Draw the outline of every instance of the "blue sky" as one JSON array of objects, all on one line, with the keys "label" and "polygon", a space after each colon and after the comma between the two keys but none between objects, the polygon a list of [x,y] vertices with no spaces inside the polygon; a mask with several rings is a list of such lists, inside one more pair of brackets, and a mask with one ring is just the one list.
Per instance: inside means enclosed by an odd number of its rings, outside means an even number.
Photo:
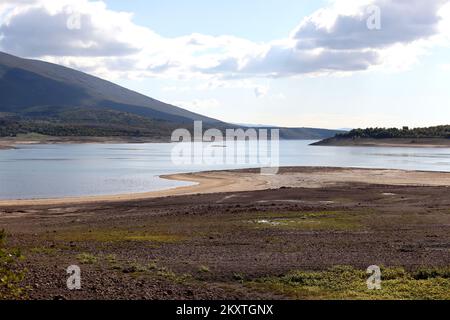
[{"label": "blue sky", "polygon": [[269,41],[287,36],[287,33],[298,25],[299,18],[310,14],[319,8],[326,1],[316,0],[236,0],[222,1],[200,0],[174,0],[170,1],[152,0],[134,0],[130,1],[118,0],[107,0],[106,2],[110,8],[115,10],[133,12],[135,22],[140,25],[144,25],[167,37],[175,37],[193,33],[201,33],[218,36],[228,34],[257,41]]},{"label": "blue sky", "polygon": [[[450,89],[450,6],[447,0],[332,0],[324,1],[276,0],[217,1],[195,0],[190,1],[174,0],[163,1],[147,0],[120,1],[62,0],[57,2],[49,0],[30,0],[18,10],[10,9],[20,7],[15,0],[5,0],[7,4],[0,5],[0,49],[18,55],[62,64],[105,78],[154,98],[229,122],[301,127],[343,128],[375,126],[426,126],[450,123]],[[380,23],[379,28],[371,30],[366,23],[370,18]]]}]

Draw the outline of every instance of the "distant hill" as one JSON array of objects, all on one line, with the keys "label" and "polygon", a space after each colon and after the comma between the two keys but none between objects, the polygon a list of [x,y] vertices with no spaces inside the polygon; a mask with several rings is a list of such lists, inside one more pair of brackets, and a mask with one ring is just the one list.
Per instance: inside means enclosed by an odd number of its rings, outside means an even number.
[{"label": "distant hill", "polygon": [[422,128],[415,128],[411,129],[405,126],[403,129],[393,128],[378,128],[354,129],[347,133],[341,133],[313,144],[314,145],[328,146],[375,145],[391,145],[420,146],[450,146],[450,125],[441,125],[443,126],[438,126]]},{"label": "distant hill", "polygon": [[420,128],[413,128],[405,127],[401,129],[395,128],[378,128],[356,129],[349,131],[351,132],[338,134],[337,137],[346,138],[372,138],[376,139],[395,138],[450,138],[450,125],[443,125],[439,126]]},{"label": "distant hill", "polygon": [[[173,130],[181,127],[190,129],[194,120],[203,120],[205,128],[214,127],[221,129],[235,127],[222,121],[191,112],[186,110],[151,98],[88,74],[58,65],[36,60],[24,59],[0,52],[0,136],[12,136],[33,133],[60,137],[94,136],[149,137],[157,139],[168,140]],[[285,139],[321,139],[333,136],[340,131],[320,129],[298,128],[281,128],[281,137]]]}]

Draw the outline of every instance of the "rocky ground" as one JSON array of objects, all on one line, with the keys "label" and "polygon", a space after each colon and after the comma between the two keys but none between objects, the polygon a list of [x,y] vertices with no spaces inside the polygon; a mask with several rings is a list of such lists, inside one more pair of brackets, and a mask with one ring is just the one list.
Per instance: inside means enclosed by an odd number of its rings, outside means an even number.
[{"label": "rocky ground", "polygon": [[[280,281],[293,272],[312,272],[319,274],[337,266],[345,266],[364,271],[368,266],[401,267],[404,272],[414,272],[419,269],[447,269],[450,265],[450,200],[448,187],[390,186],[353,183],[320,188],[284,188],[260,191],[179,196],[126,202],[57,206],[0,207],[0,229],[6,229],[8,247],[20,248],[24,257],[19,266],[27,269],[23,285],[27,289],[23,298],[36,299],[279,299],[331,297],[327,294],[332,289],[319,287],[320,295],[308,288],[300,296],[294,285]],[[68,291],[66,268],[71,265],[79,265],[82,273],[82,290]],[[450,291],[447,273],[438,278],[438,290]],[[427,298],[427,292],[421,292],[411,298]],[[353,298],[339,294],[337,298]]]}]

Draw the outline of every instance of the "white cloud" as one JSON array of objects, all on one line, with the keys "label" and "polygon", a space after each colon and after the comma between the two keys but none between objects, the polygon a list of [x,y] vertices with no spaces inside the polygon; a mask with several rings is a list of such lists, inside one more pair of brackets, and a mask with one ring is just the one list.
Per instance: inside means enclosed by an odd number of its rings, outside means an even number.
[{"label": "white cloud", "polygon": [[212,109],[221,107],[221,103],[218,100],[214,99],[195,99],[191,101],[173,101],[172,104],[175,105],[185,108],[189,110],[197,111],[201,111],[207,109]]},{"label": "white cloud", "polygon": [[[109,10],[104,2],[87,0],[2,0],[0,7],[0,48],[5,51],[26,57],[41,58],[48,61],[62,64],[111,79],[157,77],[185,80],[194,78],[206,81],[203,89],[223,87],[229,82],[236,86],[246,78],[271,77],[284,77],[308,74],[316,75],[349,73],[367,70],[404,70],[412,65],[434,45],[448,43],[450,36],[450,0],[334,0],[331,5],[304,18],[288,38],[262,44],[231,36],[211,36],[200,34],[193,34],[175,38],[165,38],[147,28],[136,25],[132,20],[132,14]],[[381,30],[368,30],[366,23],[369,5],[377,5],[381,10]],[[264,96],[266,91],[259,86],[242,82],[241,87],[251,88],[257,97]],[[69,23],[74,16],[80,27],[71,28]]]},{"label": "white cloud", "polygon": [[[450,16],[448,6],[449,0],[386,0],[358,1],[338,0],[328,8],[322,9],[305,18],[291,34],[290,39],[274,42],[266,46],[264,51],[250,53],[244,59],[227,57],[220,61],[214,66],[203,72],[221,73],[228,77],[282,77],[306,74],[324,74],[384,69],[389,70],[403,70],[412,66],[443,34],[448,33]],[[374,13],[367,8],[379,8],[381,25],[379,30],[368,28],[367,21]]]},{"label": "white cloud", "polygon": [[107,9],[103,2],[91,2],[84,0],[74,2],[65,0],[53,1],[35,1],[33,5],[31,1],[21,6],[17,4],[14,9],[4,10],[3,22],[0,28],[0,32],[3,36],[1,45],[4,50],[27,56],[32,55],[37,57],[41,56],[108,57],[128,56],[138,52],[143,49],[139,39],[155,39],[159,37],[148,29],[137,26],[131,22],[131,14],[116,12]]},{"label": "white cloud", "polygon": [[[422,39],[426,39],[437,34],[440,21],[438,11],[448,0],[382,0],[366,1],[353,6],[353,10],[349,12],[349,5],[341,13],[338,5],[342,0],[334,6],[325,11],[322,10],[305,19],[293,33],[293,37],[297,42],[297,48],[322,48],[340,50],[387,48],[392,45],[410,43]],[[380,29],[376,30],[367,28],[367,21],[376,12],[369,9],[374,6],[379,9],[380,17]]]}]

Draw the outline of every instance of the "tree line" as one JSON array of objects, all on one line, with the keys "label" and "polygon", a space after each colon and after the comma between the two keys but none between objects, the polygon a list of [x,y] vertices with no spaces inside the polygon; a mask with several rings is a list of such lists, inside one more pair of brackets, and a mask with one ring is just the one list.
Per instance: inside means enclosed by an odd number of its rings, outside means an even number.
[{"label": "tree line", "polygon": [[338,134],[336,137],[341,138],[371,138],[375,139],[398,138],[443,138],[450,139],[450,125],[443,125],[439,126],[420,128],[415,128],[403,127],[402,129],[396,128],[377,128],[355,129],[347,133]]}]

